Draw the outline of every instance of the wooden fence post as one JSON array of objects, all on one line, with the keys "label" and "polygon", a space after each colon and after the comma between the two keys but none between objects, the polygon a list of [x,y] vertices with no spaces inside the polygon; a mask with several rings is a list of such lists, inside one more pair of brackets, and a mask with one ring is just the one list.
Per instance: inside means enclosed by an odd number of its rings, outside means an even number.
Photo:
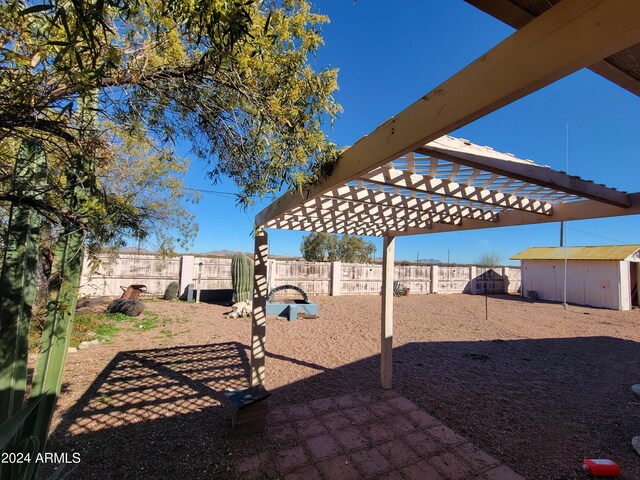
[{"label": "wooden fence post", "polygon": [[476,278],[477,274],[475,266],[471,266],[470,268],[469,266],[470,282],[470,294],[475,295],[477,291],[477,285]]},{"label": "wooden fence post", "polygon": [[331,269],[331,284],[330,288],[331,296],[337,296],[341,295],[342,289],[342,263],[339,261],[333,261]]},{"label": "wooden fence post", "polygon": [[183,294],[187,288],[190,283],[193,283],[194,271],[194,255],[185,255],[181,257],[180,266],[179,296]]},{"label": "wooden fence post", "polygon": [[439,289],[439,267],[435,265],[434,265],[432,266],[431,267],[431,290],[430,288],[432,294],[438,293]]}]

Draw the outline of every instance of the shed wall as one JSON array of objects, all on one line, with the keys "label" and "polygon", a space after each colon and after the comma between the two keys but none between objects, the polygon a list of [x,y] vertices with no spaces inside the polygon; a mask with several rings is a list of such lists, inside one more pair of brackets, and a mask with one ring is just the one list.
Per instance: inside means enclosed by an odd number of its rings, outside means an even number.
[{"label": "shed wall", "polygon": [[[630,272],[629,262],[609,261],[591,261],[573,260],[567,262],[567,302],[581,305],[621,310],[629,310],[631,306],[629,278]],[[562,302],[564,285],[564,261],[552,260],[523,260],[521,273],[522,277],[522,295],[526,297],[530,291],[536,292],[539,299]]]}]

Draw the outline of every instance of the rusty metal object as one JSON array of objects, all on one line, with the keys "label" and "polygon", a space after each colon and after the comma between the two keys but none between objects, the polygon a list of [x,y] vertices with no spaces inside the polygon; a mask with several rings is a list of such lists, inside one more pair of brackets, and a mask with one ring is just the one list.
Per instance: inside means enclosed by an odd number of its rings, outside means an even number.
[{"label": "rusty metal object", "polygon": [[139,299],[141,294],[147,292],[147,286],[143,285],[134,284],[127,287],[119,287],[124,291],[120,299],[126,299],[135,300]]}]

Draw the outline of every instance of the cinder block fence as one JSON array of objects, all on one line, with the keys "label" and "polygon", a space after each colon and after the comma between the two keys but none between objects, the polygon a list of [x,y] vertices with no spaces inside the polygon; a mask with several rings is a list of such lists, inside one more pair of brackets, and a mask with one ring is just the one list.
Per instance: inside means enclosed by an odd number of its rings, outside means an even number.
[{"label": "cinder block fence", "polygon": [[[85,258],[81,294],[93,296],[119,296],[122,292],[120,287],[132,284],[145,284],[149,292],[162,294],[171,281],[179,281],[181,293],[190,282],[202,290],[231,289],[231,259],[194,255],[187,255],[164,258],[157,255],[127,253],[118,255],[101,254],[92,262]],[[269,289],[286,284],[298,286],[310,295],[376,295],[380,293],[382,284],[382,265],[370,264],[334,262],[312,262],[269,259],[268,264],[268,277]],[[500,267],[492,269],[473,266],[407,265],[395,267],[395,279],[411,290],[409,294],[442,294],[459,293],[482,294],[485,290],[489,293],[517,293],[520,288],[520,267]]]}]

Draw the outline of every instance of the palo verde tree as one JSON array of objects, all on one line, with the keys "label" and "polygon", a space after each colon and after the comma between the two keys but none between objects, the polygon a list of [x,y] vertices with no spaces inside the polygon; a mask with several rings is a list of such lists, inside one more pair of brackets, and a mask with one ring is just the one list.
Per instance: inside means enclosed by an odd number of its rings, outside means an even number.
[{"label": "palo verde tree", "polygon": [[[209,0],[198,2],[187,0],[107,0],[98,2],[49,0],[37,5],[22,0],[4,1],[0,8],[0,40],[5,46],[0,52],[0,135],[13,138],[37,133],[60,144],[61,140],[73,142],[76,137],[72,119],[79,94],[98,88],[100,117],[109,120],[95,133],[102,161],[109,165],[121,152],[119,147],[127,135],[159,156],[181,163],[174,150],[179,140],[191,147],[192,153],[210,164],[209,174],[213,181],[229,175],[241,188],[240,203],[249,204],[252,196],[279,191],[283,185],[298,187],[330,170],[336,151],[321,129],[323,121],[331,121],[340,110],[332,95],[337,86],[337,72],[333,68],[314,71],[308,61],[322,43],[320,28],[327,18],[313,12],[305,0],[263,0],[259,1]],[[11,151],[3,163],[10,166],[15,157]]]},{"label": "palo verde tree", "polygon": [[323,232],[312,232],[312,233],[303,237],[300,248],[301,254],[306,261],[312,262],[333,261],[337,260],[337,244],[338,238],[334,235]]},{"label": "palo verde tree", "polygon": [[[337,155],[322,130],[323,122],[333,120],[340,108],[333,99],[337,74],[333,69],[314,70],[309,63],[322,41],[320,28],[327,18],[312,12],[307,0],[202,0],[154,0],[44,1],[0,0],[0,178],[0,199],[7,211],[1,306],[4,312],[19,311],[19,316],[0,315],[0,337],[3,349],[0,361],[0,395],[13,398],[10,409],[0,411],[1,450],[43,451],[64,364],[69,331],[73,318],[85,245],[97,246],[131,237],[160,236],[173,229],[181,239],[193,234],[192,223],[175,203],[182,195],[180,175],[187,165],[177,149],[189,149],[195,157],[208,162],[212,181],[228,176],[241,187],[239,202],[248,206],[253,196],[281,190],[282,186],[299,187],[328,173]],[[33,295],[19,294],[21,285],[32,285],[32,261],[20,263],[20,258],[33,258],[32,251],[21,251],[15,229],[23,225],[31,246],[39,234],[38,219],[45,221],[54,239],[50,294],[39,359],[28,405],[20,410],[26,381],[25,325]],[[23,172],[15,158],[44,158],[41,172]],[[32,478],[36,470],[28,464],[19,472],[1,469],[2,478]]]}]

